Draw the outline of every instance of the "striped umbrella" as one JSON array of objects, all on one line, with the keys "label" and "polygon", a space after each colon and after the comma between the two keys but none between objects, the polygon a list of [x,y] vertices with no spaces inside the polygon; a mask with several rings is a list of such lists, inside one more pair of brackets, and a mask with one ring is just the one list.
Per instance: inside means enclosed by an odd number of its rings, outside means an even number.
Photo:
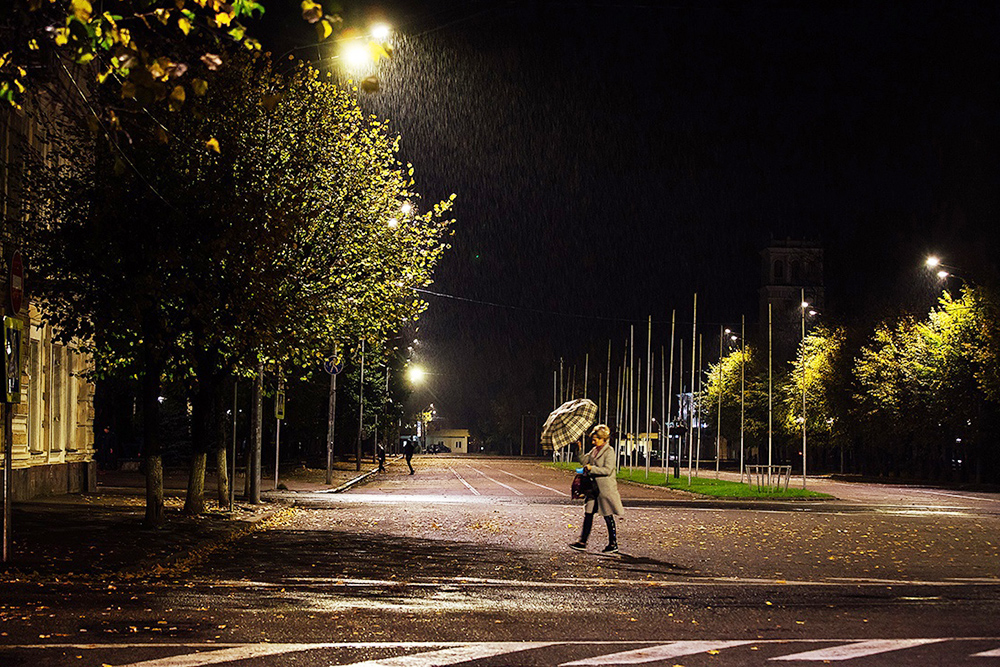
[{"label": "striped umbrella", "polygon": [[575,399],[565,403],[551,413],[545,421],[541,434],[541,443],[550,445],[557,450],[574,442],[581,438],[596,421],[598,410],[596,404],[588,399]]}]

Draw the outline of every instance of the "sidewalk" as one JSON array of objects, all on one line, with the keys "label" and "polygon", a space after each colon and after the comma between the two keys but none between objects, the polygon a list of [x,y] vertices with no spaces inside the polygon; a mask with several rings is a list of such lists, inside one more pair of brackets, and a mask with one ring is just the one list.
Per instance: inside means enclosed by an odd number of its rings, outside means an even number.
[{"label": "sidewalk", "polygon": [[136,577],[161,576],[182,571],[191,560],[270,522],[280,521],[289,513],[295,491],[333,491],[364,480],[377,466],[363,461],[360,474],[354,462],[335,463],[332,486],[325,484],[325,470],[301,470],[282,472],[278,482],[288,490],[274,494],[273,473],[264,472],[261,486],[263,503],[255,505],[242,501],[243,475],[238,475],[235,486],[237,496],[231,516],[227,505],[221,508],[217,504],[214,473],[207,474],[205,491],[206,513],[196,518],[182,515],[187,483],[187,471],[171,469],[164,472],[165,524],[161,529],[143,528],[145,505],[145,477],[138,471],[99,471],[97,493],[47,497],[13,503],[11,556],[8,563],[0,563],[0,582],[27,581],[97,581]]}]

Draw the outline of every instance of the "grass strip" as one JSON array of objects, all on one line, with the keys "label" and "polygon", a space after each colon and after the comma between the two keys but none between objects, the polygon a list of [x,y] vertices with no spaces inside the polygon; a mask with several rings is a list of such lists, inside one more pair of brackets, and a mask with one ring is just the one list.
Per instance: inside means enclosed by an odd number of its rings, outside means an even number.
[{"label": "grass strip", "polygon": [[[833,498],[829,495],[791,486],[787,489],[761,488],[743,483],[699,477],[692,477],[689,485],[687,475],[682,473],[680,478],[665,476],[661,470],[650,470],[647,475],[645,468],[628,468],[624,467],[619,469],[617,477],[619,480],[636,482],[653,486],[665,486],[672,489],[677,489],[709,497],[737,499],[788,499],[803,498],[816,499]],[[555,468],[572,471],[580,465],[573,462],[556,462],[544,464]]]}]

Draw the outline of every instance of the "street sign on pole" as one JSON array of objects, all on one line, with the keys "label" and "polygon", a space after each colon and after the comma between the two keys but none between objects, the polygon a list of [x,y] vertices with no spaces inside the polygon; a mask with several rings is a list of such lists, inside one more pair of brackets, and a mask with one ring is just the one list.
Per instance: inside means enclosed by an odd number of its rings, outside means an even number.
[{"label": "street sign on pole", "polygon": [[343,371],[344,365],[341,355],[335,355],[324,360],[323,367],[326,372],[332,375],[336,375]]}]

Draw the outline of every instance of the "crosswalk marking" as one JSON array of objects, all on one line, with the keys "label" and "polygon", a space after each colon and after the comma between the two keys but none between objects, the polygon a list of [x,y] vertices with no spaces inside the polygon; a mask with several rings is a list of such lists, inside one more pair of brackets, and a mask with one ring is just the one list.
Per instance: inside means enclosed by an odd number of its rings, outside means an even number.
[{"label": "crosswalk marking", "polygon": [[886,652],[900,650],[917,646],[945,641],[945,638],[932,638],[928,639],[908,639],[874,640],[864,641],[794,654],[770,658],[773,660],[789,660],[812,661],[845,660],[874,655]]},{"label": "crosswalk marking", "polygon": [[591,658],[564,663],[560,667],[598,665],[624,665],[645,663],[728,648],[753,643],[749,641],[678,641],[657,646],[599,656]]},{"label": "crosswalk marking", "polygon": [[262,643],[226,648],[219,650],[180,655],[164,658],[158,658],[122,665],[118,667],[198,667],[266,656],[312,650],[323,646],[315,644],[296,644]]},{"label": "crosswalk marking", "polygon": [[484,642],[409,655],[354,663],[343,667],[433,667],[458,664],[462,662],[493,657],[498,655],[550,646],[561,642]]},{"label": "crosswalk marking", "polygon": [[[218,644],[209,642],[171,643],[88,643],[0,645],[0,656],[11,650],[76,650],[119,651],[130,649],[177,649],[183,652],[176,655],[127,663],[106,661],[119,667],[198,667],[235,663],[243,660],[310,651],[368,651],[380,651],[388,657],[343,663],[329,663],[348,667],[423,667],[446,666],[538,649],[549,649],[557,654],[542,654],[549,664],[558,664],[562,667],[577,667],[607,665],[640,665],[657,661],[666,662],[678,657],[721,652],[747,645],[762,646],[785,646],[784,651],[793,651],[792,645],[829,645],[824,648],[771,657],[770,660],[799,661],[839,661],[872,656],[931,644],[954,643],[946,649],[956,656],[1000,658],[1000,637],[957,637],[890,639],[807,638],[698,641],[639,641],[619,640],[603,641],[451,642],[346,642]],[[595,651],[620,648],[624,650],[561,663],[557,656],[568,647],[593,646]],[[988,643],[998,647],[969,655],[960,644],[969,642]],[[356,660],[361,656],[347,654],[340,659]],[[738,658],[740,652],[729,654]]]}]

